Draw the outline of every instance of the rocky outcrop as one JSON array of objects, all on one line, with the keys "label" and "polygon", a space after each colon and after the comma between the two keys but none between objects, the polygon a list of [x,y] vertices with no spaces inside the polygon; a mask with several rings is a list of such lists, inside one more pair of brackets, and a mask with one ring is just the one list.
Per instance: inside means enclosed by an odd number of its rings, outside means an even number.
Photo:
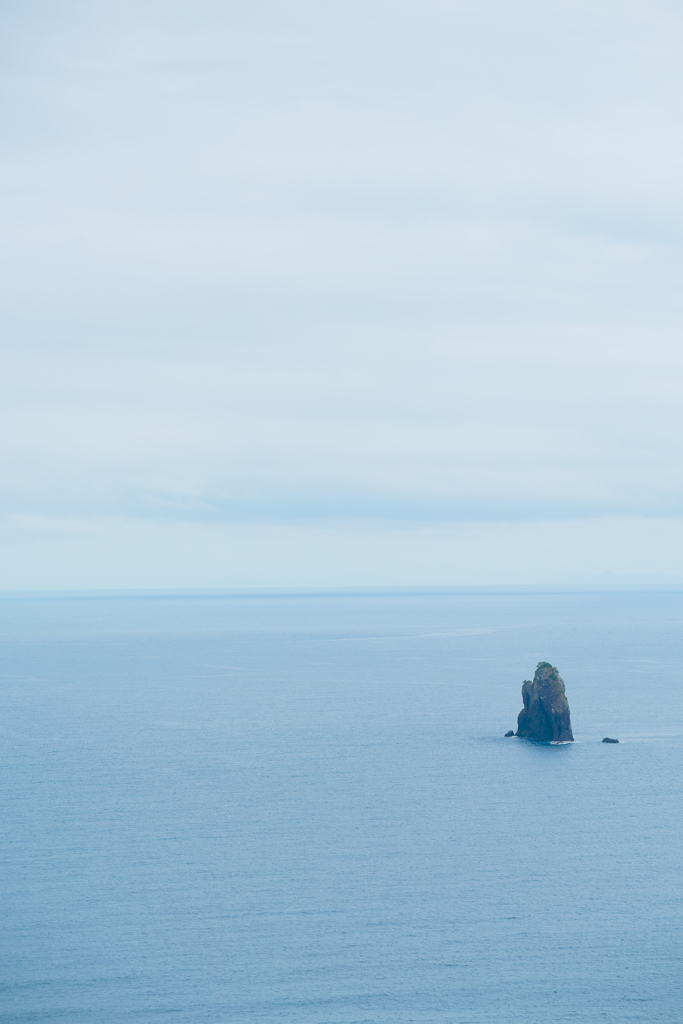
[{"label": "rocky outcrop", "polygon": [[540,662],[537,666],[533,681],[527,680],[523,682],[522,691],[524,706],[518,717],[518,727],[516,735],[542,742],[564,742],[573,741],[569,707],[565,692],[565,687],[557,669],[547,662]]},{"label": "rocky outcrop", "polygon": [[505,733],[505,738],[512,737],[515,735],[513,730],[509,730],[509,731]]},{"label": "rocky outcrop", "polygon": [[611,743],[609,744],[619,743],[618,739],[608,737],[604,737],[602,741],[604,743]]}]

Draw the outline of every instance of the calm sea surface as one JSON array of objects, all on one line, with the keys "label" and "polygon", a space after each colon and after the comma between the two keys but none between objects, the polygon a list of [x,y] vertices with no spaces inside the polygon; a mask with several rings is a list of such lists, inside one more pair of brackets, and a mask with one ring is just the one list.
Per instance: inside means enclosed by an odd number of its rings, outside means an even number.
[{"label": "calm sea surface", "polygon": [[[0,700],[0,877],[1,1007],[2,1022],[325,1024],[534,1024],[542,1022],[677,1022],[683,1015],[683,592],[473,592],[456,594],[14,598],[0,600],[2,694]],[[541,659],[556,664],[565,680],[577,743],[556,747],[503,738],[521,707],[520,687]],[[604,734],[619,737],[620,745],[602,745]]]}]

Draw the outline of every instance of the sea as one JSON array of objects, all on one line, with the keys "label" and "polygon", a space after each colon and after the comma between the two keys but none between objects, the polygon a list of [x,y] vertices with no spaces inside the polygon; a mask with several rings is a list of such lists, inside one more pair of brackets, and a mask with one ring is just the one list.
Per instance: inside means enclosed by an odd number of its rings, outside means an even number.
[{"label": "sea", "polygon": [[[675,589],[539,587],[249,593],[27,594],[0,596],[0,1017],[4,1024],[451,1024],[681,1024],[683,1014],[683,592]],[[521,708],[521,686],[542,659],[557,666],[566,684],[576,742],[551,746],[505,737]]]}]

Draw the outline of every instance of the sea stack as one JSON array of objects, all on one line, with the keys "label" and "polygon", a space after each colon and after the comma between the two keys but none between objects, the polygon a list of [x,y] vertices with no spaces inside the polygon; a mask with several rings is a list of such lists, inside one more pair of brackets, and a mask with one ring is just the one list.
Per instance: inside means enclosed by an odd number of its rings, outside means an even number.
[{"label": "sea stack", "polygon": [[524,706],[518,717],[517,736],[541,742],[566,742],[573,741],[569,707],[565,692],[565,687],[557,669],[547,662],[540,662],[537,666],[533,681],[527,680],[523,682],[522,691]]}]

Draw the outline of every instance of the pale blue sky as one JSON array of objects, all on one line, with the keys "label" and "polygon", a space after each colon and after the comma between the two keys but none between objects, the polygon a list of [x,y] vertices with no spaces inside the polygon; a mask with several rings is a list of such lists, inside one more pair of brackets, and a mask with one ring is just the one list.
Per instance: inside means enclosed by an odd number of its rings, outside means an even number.
[{"label": "pale blue sky", "polygon": [[0,9],[2,307],[0,589],[484,583],[568,579],[602,572],[683,574],[683,342],[683,6],[673,3],[595,2],[271,2],[23,0]]}]

